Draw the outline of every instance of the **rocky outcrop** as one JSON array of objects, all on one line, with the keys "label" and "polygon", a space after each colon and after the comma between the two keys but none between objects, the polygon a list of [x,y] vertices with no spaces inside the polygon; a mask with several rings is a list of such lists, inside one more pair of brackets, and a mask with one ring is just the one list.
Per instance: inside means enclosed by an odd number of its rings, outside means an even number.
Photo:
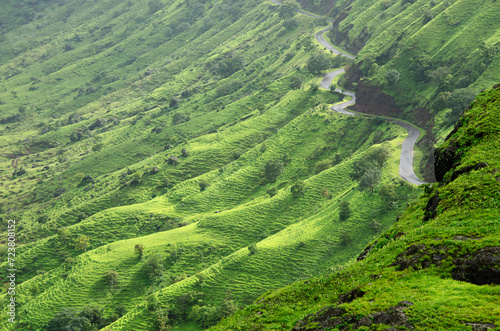
[{"label": "rocky outcrop", "polygon": [[376,86],[370,86],[366,81],[362,80],[359,83],[356,91],[357,99],[356,104],[352,108],[357,111],[369,114],[393,117],[398,117],[403,111],[396,105],[393,97],[382,92],[381,88]]},{"label": "rocky outcrop", "polygon": [[452,273],[453,278],[457,280],[469,282],[477,285],[500,284],[500,246],[494,247],[487,247],[479,250],[470,255],[463,256],[454,260],[455,268]]},{"label": "rocky outcrop", "polygon": [[409,323],[409,318],[403,311],[414,304],[409,301],[401,301],[395,306],[390,306],[387,310],[373,313],[366,316],[352,315],[347,315],[345,309],[333,306],[327,307],[321,310],[317,313],[308,315],[302,320],[298,321],[293,329],[294,331],[317,330],[328,330],[335,328],[342,330],[346,330],[357,329],[361,327],[374,327],[377,325],[391,325],[393,328],[387,330],[410,330],[415,329],[413,325]]}]

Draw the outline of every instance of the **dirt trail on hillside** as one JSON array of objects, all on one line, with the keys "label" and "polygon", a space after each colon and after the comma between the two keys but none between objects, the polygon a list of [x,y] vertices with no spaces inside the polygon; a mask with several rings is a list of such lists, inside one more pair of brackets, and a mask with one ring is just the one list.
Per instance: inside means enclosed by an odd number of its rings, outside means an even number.
[{"label": "dirt trail on hillside", "polygon": [[[401,149],[399,172],[399,176],[404,180],[415,185],[421,185],[426,183],[416,176],[413,170],[414,146],[420,135],[419,129],[411,124],[397,119],[385,118],[385,120],[398,125],[406,130],[408,135],[403,142]],[[337,88],[334,90],[352,98],[351,100],[337,104],[331,107],[332,110],[345,115],[357,116],[374,117],[373,115],[368,115],[350,112],[346,108],[355,104],[356,102],[356,96],[355,92],[343,91]],[[322,46],[334,53],[354,60],[355,57],[349,54],[344,53],[337,49],[325,39],[324,34],[333,27],[328,27],[316,33],[315,37]],[[335,77],[345,72],[344,68],[326,74],[321,83],[321,88],[329,89],[332,81]],[[316,18],[323,18],[323,17],[315,15],[299,10],[298,12],[301,14]],[[270,0],[276,4],[281,5],[281,2],[276,0]]]}]

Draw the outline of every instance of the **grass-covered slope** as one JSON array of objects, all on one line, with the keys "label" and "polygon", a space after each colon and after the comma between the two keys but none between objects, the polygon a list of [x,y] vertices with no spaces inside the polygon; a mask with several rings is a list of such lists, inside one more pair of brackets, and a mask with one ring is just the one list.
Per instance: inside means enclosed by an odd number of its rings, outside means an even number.
[{"label": "grass-covered slope", "polygon": [[[423,155],[432,155],[432,149],[436,143],[441,143],[456,122],[462,110],[467,107],[479,92],[497,83],[500,75],[500,8],[495,0],[482,1],[456,0],[357,0],[353,1],[341,0],[322,1],[304,0],[302,4],[311,8],[324,7],[335,21],[329,35],[334,44],[339,45],[357,55],[356,62],[349,66],[341,84],[357,90],[357,111],[404,118],[428,131],[420,146],[425,150]],[[432,158],[423,157],[421,167],[428,181],[433,180]]]},{"label": "grass-covered slope", "polygon": [[436,151],[436,166],[439,183],[427,188],[425,194],[416,202],[411,205],[391,228],[371,243],[356,262],[328,276],[316,277],[263,295],[253,304],[222,322],[210,330],[264,330],[268,329],[319,330],[381,329],[416,330],[498,330],[500,326],[500,217],[500,163],[498,138],[500,134],[500,85],[480,94],[470,109],[466,111],[449,137]]},{"label": "grass-covered slope", "polygon": [[[277,7],[261,1],[109,1],[51,1],[7,2],[0,39],[0,110],[1,241],[7,238],[7,219],[16,219],[16,324],[11,324],[2,312],[0,322],[3,329],[40,330],[66,318],[80,321],[85,313],[95,328],[111,327],[115,330],[153,330],[172,327],[198,329],[213,325],[222,317],[248,304],[267,290],[330,271],[351,260],[380,230],[387,229],[406,204],[421,191],[397,178],[397,169],[403,130],[380,119],[355,118],[331,112],[328,106],[340,101],[341,95],[317,88],[320,76],[306,70],[309,57],[325,51],[314,43],[313,36],[322,20],[299,15],[285,19],[276,13]],[[6,271],[6,245],[1,245],[2,278]],[[2,303],[10,299],[3,288]]]}]

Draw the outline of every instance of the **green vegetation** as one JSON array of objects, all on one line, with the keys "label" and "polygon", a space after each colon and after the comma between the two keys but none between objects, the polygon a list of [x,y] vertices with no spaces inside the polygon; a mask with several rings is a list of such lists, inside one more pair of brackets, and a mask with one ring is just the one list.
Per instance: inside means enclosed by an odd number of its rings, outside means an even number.
[{"label": "green vegetation", "polygon": [[[500,229],[499,225],[500,205],[500,165],[498,137],[500,133],[500,85],[493,89],[482,93],[460,119],[458,126],[436,153],[436,174],[440,182],[434,185],[426,185],[425,192],[420,199],[410,205],[394,225],[370,243],[359,256],[357,262],[350,262],[329,275],[317,277],[266,293],[253,303],[209,330],[273,330],[277,329],[318,330],[328,327],[332,330],[354,329],[377,330],[393,328],[423,330],[476,330],[480,328],[495,330],[500,325],[499,282]],[[344,230],[340,238],[344,248],[354,243],[348,230]],[[375,220],[368,225],[375,231],[379,231],[379,222]]]},{"label": "green vegetation", "polygon": [[[312,35],[324,21],[296,14],[296,3],[289,2],[289,12],[262,2],[173,1],[123,2],[110,0],[102,2],[28,3],[5,5],[5,10],[11,13],[35,11],[40,14],[25,21],[9,20],[2,27],[6,39],[0,39],[1,104],[0,133],[2,137],[0,167],[3,185],[0,189],[2,219],[15,218],[19,248],[15,266],[19,269],[16,308],[22,318],[13,326],[1,317],[2,328],[41,329],[50,323],[119,330],[203,328],[211,325],[249,303],[269,289],[328,272],[351,259],[374,236],[367,223],[375,216],[386,230],[407,202],[419,194],[420,190],[401,181],[388,163],[379,163],[382,183],[393,183],[400,202],[387,207],[376,186],[371,194],[357,189],[360,179],[348,176],[354,166],[379,149],[379,143],[400,141],[405,132],[396,126],[372,119],[346,117],[329,111],[327,106],[341,101],[338,94],[318,88],[319,72],[340,64],[339,59],[318,50]],[[338,222],[338,202],[350,200],[352,211],[349,219]],[[348,228],[351,240],[345,246],[339,235]],[[397,154],[396,142],[388,148]],[[89,314],[85,309],[90,303],[94,307]],[[1,300],[9,300],[4,290]],[[1,235],[8,235],[4,224]]]},{"label": "green vegetation", "polygon": [[389,0],[330,1],[328,7],[319,1],[303,2],[310,8],[318,11],[328,9],[330,17],[335,19],[334,28],[328,33],[333,44],[341,46],[358,56],[339,83],[345,88],[358,90],[357,108],[361,111],[381,115],[403,118],[425,129],[427,135],[418,143],[424,155],[419,165],[426,178],[433,179],[432,152],[437,143],[441,143],[453,127],[462,111],[469,106],[475,95],[497,83],[500,76],[500,27],[499,23],[500,9],[496,1],[442,0],[431,1]]},{"label": "green vegetation", "polygon": [[[340,102],[341,95],[319,88],[320,73],[350,64],[344,79],[348,84],[357,65],[318,46],[312,35],[329,22],[298,14],[299,3],[286,0],[282,6],[260,1],[88,1],[32,1],[19,3],[9,0],[2,4],[0,35],[0,178],[0,219],[16,219],[17,257],[16,300],[17,324],[7,323],[6,304],[9,299],[4,286],[0,298],[4,304],[0,325],[5,329],[25,330],[58,329],[64,326],[84,330],[201,330],[221,322],[220,329],[264,323],[267,328],[290,328],[305,315],[293,303],[303,304],[310,313],[332,303],[319,284],[343,274],[354,280],[337,291],[339,295],[355,288],[348,298],[367,291],[368,271],[375,273],[379,265],[361,263],[363,273],[336,272],[350,262],[370,241],[374,254],[382,254],[376,263],[389,270],[376,286],[403,280],[389,265],[400,243],[423,237],[422,228],[447,240],[444,228],[424,227],[444,216],[455,192],[446,191],[448,186],[425,188],[426,199],[439,195],[439,208],[422,211],[413,206],[396,224],[398,231],[388,230],[405,207],[423,191],[401,180],[395,167],[404,130],[379,118],[348,117],[328,110],[330,105]],[[472,73],[457,79],[455,64],[422,56],[416,70],[431,87],[418,86],[415,93],[436,93],[428,100],[441,124],[440,135],[449,129],[446,112],[457,116],[481,86],[492,80],[486,76],[481,84]],[[398,100],[413,78],[397,57],[380,61],[362,50],[359,54],[371,83],[381,85]],[[278,306],[253,311],[261,302],[239,311],[267,291],[294,283],[293,288],[305,286],[303,280],[317,276],[301,296]],[[480,51],[472,51],[466,61],[479,70],[478,61],[497,59],[489,38]],[[418,288],[442,276],[441,289],[448,289],[446,274],[437,271],[421,283],[410,283]],[[389,308],[391,291],[369,309]],[[360,11],[361,1],[355,1],[342,26]],[[0,245],[2,274],[5,278],[7,245]],[[424,225],[412,226],[412,212],[428,219]],[[359,23],[374,12],[368,11],[352,24],[352,34],[359,30]],[[432,11],[425,16],[431,26],[440,14]],[[346,1],[339,1],[330,7],[335,15]],[[433,260],[434,250],[423,253],[423,262]],[[413,26],[403,14],[397,26]],[[374,297],[366,296],[361,305],[367,310]],[[6,221],[0,224],[2,240],[7,238]],[[468,288],[468,300],[481,291]],[[476,241],[463,241],[469,252]],[[381,53],[370,40],[371,54]],[[381,5],[390,11],[394,4],[386,1]],[[368,30],[387,19],[369,23]],[[467,202],[481,197],[468,193]],[[405,4],[405,10],[421,4]],[[486,134],[478,132],[477,141]]]}]

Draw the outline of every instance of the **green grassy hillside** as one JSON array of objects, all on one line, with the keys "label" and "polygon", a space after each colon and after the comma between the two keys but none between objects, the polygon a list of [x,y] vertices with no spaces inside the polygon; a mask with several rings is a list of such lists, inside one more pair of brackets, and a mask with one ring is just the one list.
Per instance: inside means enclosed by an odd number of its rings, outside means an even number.
[{"label": "green grassy hillside", "polygon": [[[450,0],[403,0],[305,1],[301,3],[309,8],[328,8],[329,14],[335,21],[329,35],[334,44],[340,45],[358,56],[354,64],[350,65],[341,84],[358,90],[358,110],[376,114],[388,114],[406,119],[426,129],[427,133],[420,146],[425,149],[424,155],[432,155],[432,149],[435,143],[440,143],[452,129],[462,110],[467,107],[477,94],[497,83],[500,75],[500,26],[499,22],[500,8],[495,0],[482,1]],[[422,168],[427,163],[425,174],[431,179],[433,158],[423,157]]]},{"label": "green grassy hillside", "polygon": [[0,43],[0,177],[2,278],[7,275],[7,220],[16,219],[16,324],[7,321],[8,285],[2,289],[3,312],[0,318],[2,329],[26,330],[57,329],[55,324],[83,323],[80,328],[124,330],[199,329],[215,324],[219,319],[252,302],[265,291],[332,271],[351,260],[373,237],[391,225],[408,202],[420,194],[421,190],[400,180],[397,174],[400,146],[406,134],[402,129],[377,118],[355,118],[331,112],[328,106],[341,101],[341,95],[317,88],[320,76],[307,70],[310,56],[326,52],[314,42],[313,36],[324,21],[300,15],[284,18],[273,4],[259,1],[173,1],[106,1],[52,1],[4,2]]},{"label": "green grassy hillside", "polygon": [[436,173],[439,183],[427,187],[419,200],[411,205],[391,228],[370,243],[356,261],[337,272],[303,281],[263,295],[253,304],[225,320],[210,330],[273,330],[277,329],[310,330],[494,330],[500,329],[500,267],[499,260],[500,166],[498,137],[500,133],[500,85],[480,94],[470,109],[466,111],[455,128],[436,152]]}]

